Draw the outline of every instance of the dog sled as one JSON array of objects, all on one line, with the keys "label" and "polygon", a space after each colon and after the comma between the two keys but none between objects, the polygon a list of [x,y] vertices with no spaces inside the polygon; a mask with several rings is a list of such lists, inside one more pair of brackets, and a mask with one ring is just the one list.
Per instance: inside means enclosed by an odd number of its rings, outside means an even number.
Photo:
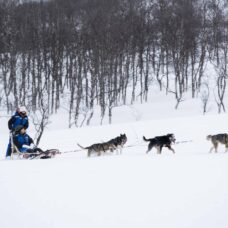
[{"label": "dog sled", "polygon": [[24,154],[26,153],[23,153],[22,158],[27,159],[48,159],[53,158],[57,155],[55,154],[60,154],[60,151],[57,149],[49,149],[47,150],[42,152],[28,153]]},{"label": "dog sled", "polygon": [[18,159],[16,160],[24,159],[28,160],[37,159],[47,159],[54,158],[57,154],[61,154],[59,150],[57,149],[49,149],[45,151],[37,152],[20,152],[16,146],[14,144],[12,148],[13,149],[11,153],[11,160]]},{"label": "dog sled", "polygon": [[13,138],[13,134],[11,131],[10,135],[11,153],[10,158],[11,160],[16,159],[46,159],[53,158],[58,154],[60,154],[60,151],[57,149],[49,149],[44,151],[38,148],[36,148],[32,150],[25,152],[21,152],[14,143]]}]

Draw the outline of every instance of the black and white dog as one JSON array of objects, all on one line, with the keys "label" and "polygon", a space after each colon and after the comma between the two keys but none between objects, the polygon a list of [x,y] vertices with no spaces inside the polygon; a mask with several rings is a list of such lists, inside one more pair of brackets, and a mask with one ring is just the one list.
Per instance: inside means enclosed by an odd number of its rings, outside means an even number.
[{"label": "black and white dog", "polygon": [[175,143],[175,139],[176,141],[174,134],[166,134],[168,135],[161,136],[157,136],[153,138],[147,139],[143,135],[143,140],[149,142],[148,149],[146,152],[147,153],[154,147],[158,148],[157,149],[157,153],[160,154],[161,154],[162,150],[163,147],[167,147],[168,149],[173,151],[173,153],[175,153],[174,149],[171,146],[172,143]]}]

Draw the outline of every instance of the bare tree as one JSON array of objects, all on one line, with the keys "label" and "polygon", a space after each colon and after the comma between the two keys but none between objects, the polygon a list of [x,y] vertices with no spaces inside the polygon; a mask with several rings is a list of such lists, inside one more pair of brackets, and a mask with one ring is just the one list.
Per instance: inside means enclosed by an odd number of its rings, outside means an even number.
[{"label": "bare tree", "polygon": [[224,12],[223,1],[213,0],[130,0],[101,0],[85,1],[81,0],[31,1],[6,1],[0,0],[0,78],[4,94],[0,104],[6,104],[8,112],[19,103],[31,106],[31,110],[35,112],[40,109],[40,102],[44,98],[42,93],[45,89],[45,104],[48,111],[39,115],[46,119],[48,115],[57,111],[67,96],[69,103],[67,108],[69,112],[69,127],[73,125],[79,127],[85,123],[89,124],[94,115],[95,105],[99,106],[101,111],[101,124],[106,114],[112,123],[112,112],[114,107],[125,104],[130,100],[132,104],[139,98],[142,103],[147,101],[152,82],[157,81],[161,90],[165,86],[167,94],[171,91],[175,96],[176,102],[175,109],[182,102],[185,93],[190,91],[194,99],[201,88],[204,77],[204,69],[209,58],[216,67],[216,79],[217,87],[216,98],[221,110],[225,110],[224,100],[226,89],[227,67],[227,19]]},{"label": "bare tree", "polygon": [[210,94],[210,91],[208,83],[203,83],[201,87],[200,93],[201,91],[201,95],[200,97],[202,102],[203,108],[203,114],[205,114],[208,110],[208,106],[207,108]]},{"label": "bare tree", "polygon": [[35,112],[31,113],[31,115],[32,121],[35,127],[36,132],[35,139],[36,143],[34,143],[38,146],[42,137],[43,134],[48,124],[50,123],[49,118],[50,116],[48,110],[49,110],[48,108],[49,104],[47,102],[46,95],[45,97],[45,92],[43,91],[44,92],[44,96],[41,99],[39,103],[39,107]]}]

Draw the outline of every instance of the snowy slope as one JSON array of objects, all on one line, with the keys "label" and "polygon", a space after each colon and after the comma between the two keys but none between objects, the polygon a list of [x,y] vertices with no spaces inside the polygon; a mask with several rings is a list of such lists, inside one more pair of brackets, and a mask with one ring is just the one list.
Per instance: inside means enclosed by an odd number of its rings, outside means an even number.
[{"label": "snowy slope", "polygon": [[[167,112],[167,118],[162,117],[149,120],[145,118],[138,121],[110,125],[86,127],[77,129],[50,129],[46,131],[40,146],[44,148],[58,148],[65,153],[51,160],[15,160],[11,161],[5,160],[0,160],[0,227],[9,228],[15,227],[26,228],[47,228],[78,227],[82,228],[97,227],[101,228],[112,227],[139,227],[180,228],[187,227],[196,228],[209,227],[213,228],[217,227],[224,228],[228,227],[228,186],[227,181],[228,165],[228,153],[224,153],[224,146],[219,148],[219,154],[208,153],[211,146],[209,142],[205,140],[206,135],[227,132],[228,115],[209,114],[205,116],[198,114],[170,116]],[[128,141],[122,155],[110,154],[99,157],[87,158],[85,151],[69,152],[78,148],[77,141],[84,146],[110,139],[121,133],[127,133]],[[161,155],[156,155],[156,150],[152,150],[150,154],[145,154],[148,144],[142,141],[142,136],[151,137],[167,133],[174,133],[178,142],[174,147],[176,154],[164,148]],[[8,137],[6,132],[2,137],[7,141]],[[1,142],[1,149],[6,145]],[[142,107],[139,111],[143,113],[144,109]]]},{"label": "snowy slope", "polygon": [[217,156],[192,155],[182,156],[138,156],[130,157],[118,156],[87,159],[72,159],[40,161],[1,162],[1,216],[0,225],[5,228],[12,227],[87,227],[193,227],[227,227],[227,217],[228,201],[227,192],[228,188],[226,179],[228,157],[222,154]]}]

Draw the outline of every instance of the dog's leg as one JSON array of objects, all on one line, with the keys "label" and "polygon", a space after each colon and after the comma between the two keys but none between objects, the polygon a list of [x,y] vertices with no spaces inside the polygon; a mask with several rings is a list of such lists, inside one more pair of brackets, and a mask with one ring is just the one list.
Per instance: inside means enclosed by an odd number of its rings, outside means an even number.
[{"label": "dog's leg", "polygon": [[218,147],[218,143],[215,143],[214,146],[216,154],[218,151],[217,152]]},{"label": "dog's leg", "polygon": [[225,147],[225,152],[227,152],[228,150],[228,144],[226,144]]},{"label": "dog's leg", "polygon": [[118,147],[118,146],[115,147],[116,155],[120,154],[119,153],[119,151],[117,150],[119,150]]},{"label": "dog's leg", "polygon": [[217,143],[213,141],[211,141],[213,146],[211,148],[209,152],[210,154],[214,149],[217,154],[217,151],[218,143]]},{"label": "dog's leg", "polygon": [[171,150],[174,154],[175,152],[175,150],[169,145],[167,146],[169,150]]},{"label": "dog's leg", "polygon": [[122,154],[123,145],[122,147],[121,145],[120,150],[120,154]]},{"label": "dog's leg", "polygon": [[149,153],[150,149],[149,151],[149,145],[146,152],[146,154]]},{"label": "dog's leg", "polygon": [[116,155],[119,155],[119,147],[117,145],[116,150]]},{"label": "dog's leg", "polygon": [[161,146],[156,146],[157,152],[157,154],[161,154]]},{"label": "dog's leg", "polygon": [[214,148],[214,147],[213,145],[209,151],[210,154],[213,150]]},{"label": "dog's leg", "polygon": [[154,147],[150,144],[152,143],[149,143],[148,148],[146,152],[146,153],[150,153],[148,152]]}]

